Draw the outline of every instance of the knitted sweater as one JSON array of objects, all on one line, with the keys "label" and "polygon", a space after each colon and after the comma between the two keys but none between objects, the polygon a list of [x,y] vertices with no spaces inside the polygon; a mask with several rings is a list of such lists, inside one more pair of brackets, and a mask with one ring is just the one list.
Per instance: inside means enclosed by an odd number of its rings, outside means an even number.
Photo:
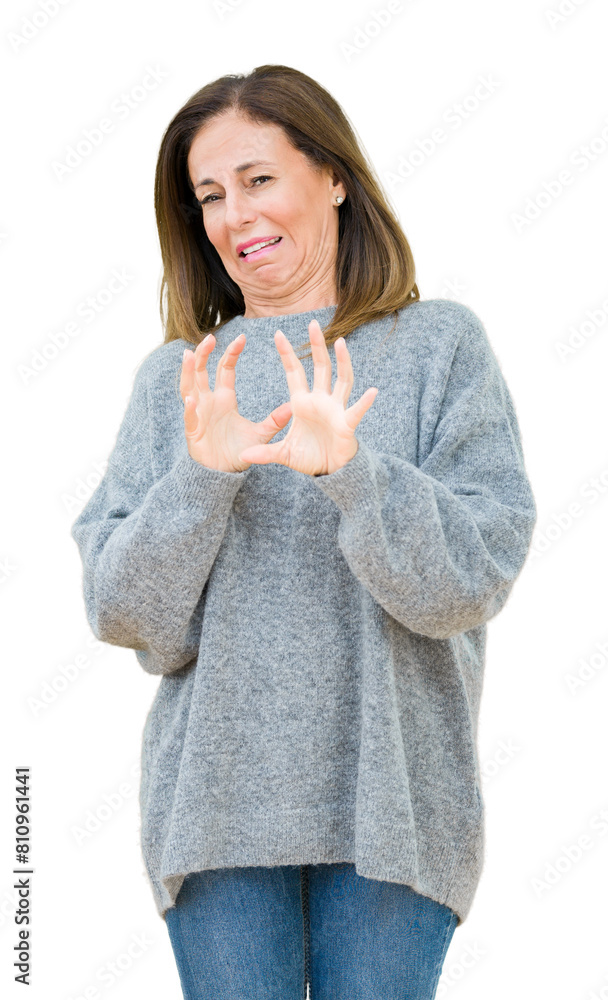
[{"label": "knitted sweater", "polygon": [[[502,609],[526,559],[537,514],[525,467],[514,404],[482,323],[466,305],[437,298],[413,303],[393,316],[357,327],[346,339],[355,378],[348,406],[374,385],[378,396],[355,430],[359,451],[344,467],[316,478],[277,464],[251,465],[242,473],[225,472],[202,466],[187,451],[179,386],[184,340],[161,344],[140,364],[104,477],[70,529],[83,562],[83,588],[87,619],[97,639],[134,650],[141,668],[161,677],[142,732],[140,805],[142,851],[158,913],[163,919],[188,872],[212,868],[352,862],[360,876],[401,883],[453,909],[462,923],[469,912],[483,866],[485,808],[480,785],[477,728],[485,660],[486,623]],[[295,348],[307,341],[310,318],[327,327],[335,305],[302,313],[258,318],[236,317],[220,330],[206,369],[213,390],[217,360],[242,331],[248,340],[237,363],[235,387],[240,414],[257,423],[290,396],[274,335],[280,328]],[[302,361],[312,389],[313,361]],[[330,347],[334,388],[336,352]],[[270,443],[288,434],[288,424]]]}]

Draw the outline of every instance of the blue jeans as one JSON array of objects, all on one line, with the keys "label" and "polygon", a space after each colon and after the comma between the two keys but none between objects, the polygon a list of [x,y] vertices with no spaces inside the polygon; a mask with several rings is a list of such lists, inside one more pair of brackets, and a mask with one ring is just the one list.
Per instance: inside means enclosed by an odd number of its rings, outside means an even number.
[{"label": "blue jeans", "polygon": [[459,917],[449,908],[401,884],[359,877],[352,863],[212,869],[187,874],[174,905],[164,913],[185,1000],[306,1000],[308,983],[310,1000],[433,1000],[447,951]]}]

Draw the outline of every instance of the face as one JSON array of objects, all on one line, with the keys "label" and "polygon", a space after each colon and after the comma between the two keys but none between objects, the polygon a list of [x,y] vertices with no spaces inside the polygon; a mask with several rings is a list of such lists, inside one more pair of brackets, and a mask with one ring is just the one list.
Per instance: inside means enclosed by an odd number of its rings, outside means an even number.
[{"label": "face", "polygon": [[[273,124],[256,125],[232,113],[216,118],[201,129],[192,142],[187,162],[189,175],[201,208],[206,234],[219,255],[227,272],[241,289],[246,304],[245,317],[303,311],[336,303],[335,266],[338,242],[338,215],[337,196],[346,197],[346,190],[329,166],[317,171],[301,152],[292,147],[281,128]],[[277,237],[281,239],[270,247],[244,255],[242,245]]]}]

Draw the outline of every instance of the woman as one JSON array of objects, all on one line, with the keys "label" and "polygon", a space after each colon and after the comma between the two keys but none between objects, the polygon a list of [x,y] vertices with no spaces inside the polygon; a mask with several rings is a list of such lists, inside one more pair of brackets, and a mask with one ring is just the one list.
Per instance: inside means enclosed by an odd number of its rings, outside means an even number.
[{"label": "woman", "polygon": [[[142,848],[159,915],[165,918],[185,998],[259,998],[313,998],[433,998],[453,931],[469,914],[483,864],[485,824],[476,737],[488,621],[501,610],[524,563],[537,517],[513,402],[481,322],[468,307],[446,300],[420,301],[410,248],[339,105],[317,82],[289,67],[272,65],[214,81],[190,98],[165,130],[157,162],[155,201],[164,272],[160,301],[166,340],[143,360],[103,480],[71,529],[82,555],[87,619],[99,640],[134,649],[141,667],[162,677],[142,734]],[[213,387],[208,372],[211,356],[217,362]],[[294,348],[311,348],[301,360]]]}]

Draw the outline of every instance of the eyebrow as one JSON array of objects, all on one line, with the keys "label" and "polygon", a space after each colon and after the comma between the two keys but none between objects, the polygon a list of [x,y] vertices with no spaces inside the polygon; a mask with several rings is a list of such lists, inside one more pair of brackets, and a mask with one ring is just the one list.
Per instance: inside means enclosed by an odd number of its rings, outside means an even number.
[{"label": "eyebrow", "polygon": [[[275,166],[277,165],[269,161],[250,161],[236,167],[234,171],[237,175],[252,167],[259,166]],[[193,187],[191,182],[189,183],[194,193],[199,187],[216,183],[212,178],[206,178],[198,181],[198,183]]]}]

